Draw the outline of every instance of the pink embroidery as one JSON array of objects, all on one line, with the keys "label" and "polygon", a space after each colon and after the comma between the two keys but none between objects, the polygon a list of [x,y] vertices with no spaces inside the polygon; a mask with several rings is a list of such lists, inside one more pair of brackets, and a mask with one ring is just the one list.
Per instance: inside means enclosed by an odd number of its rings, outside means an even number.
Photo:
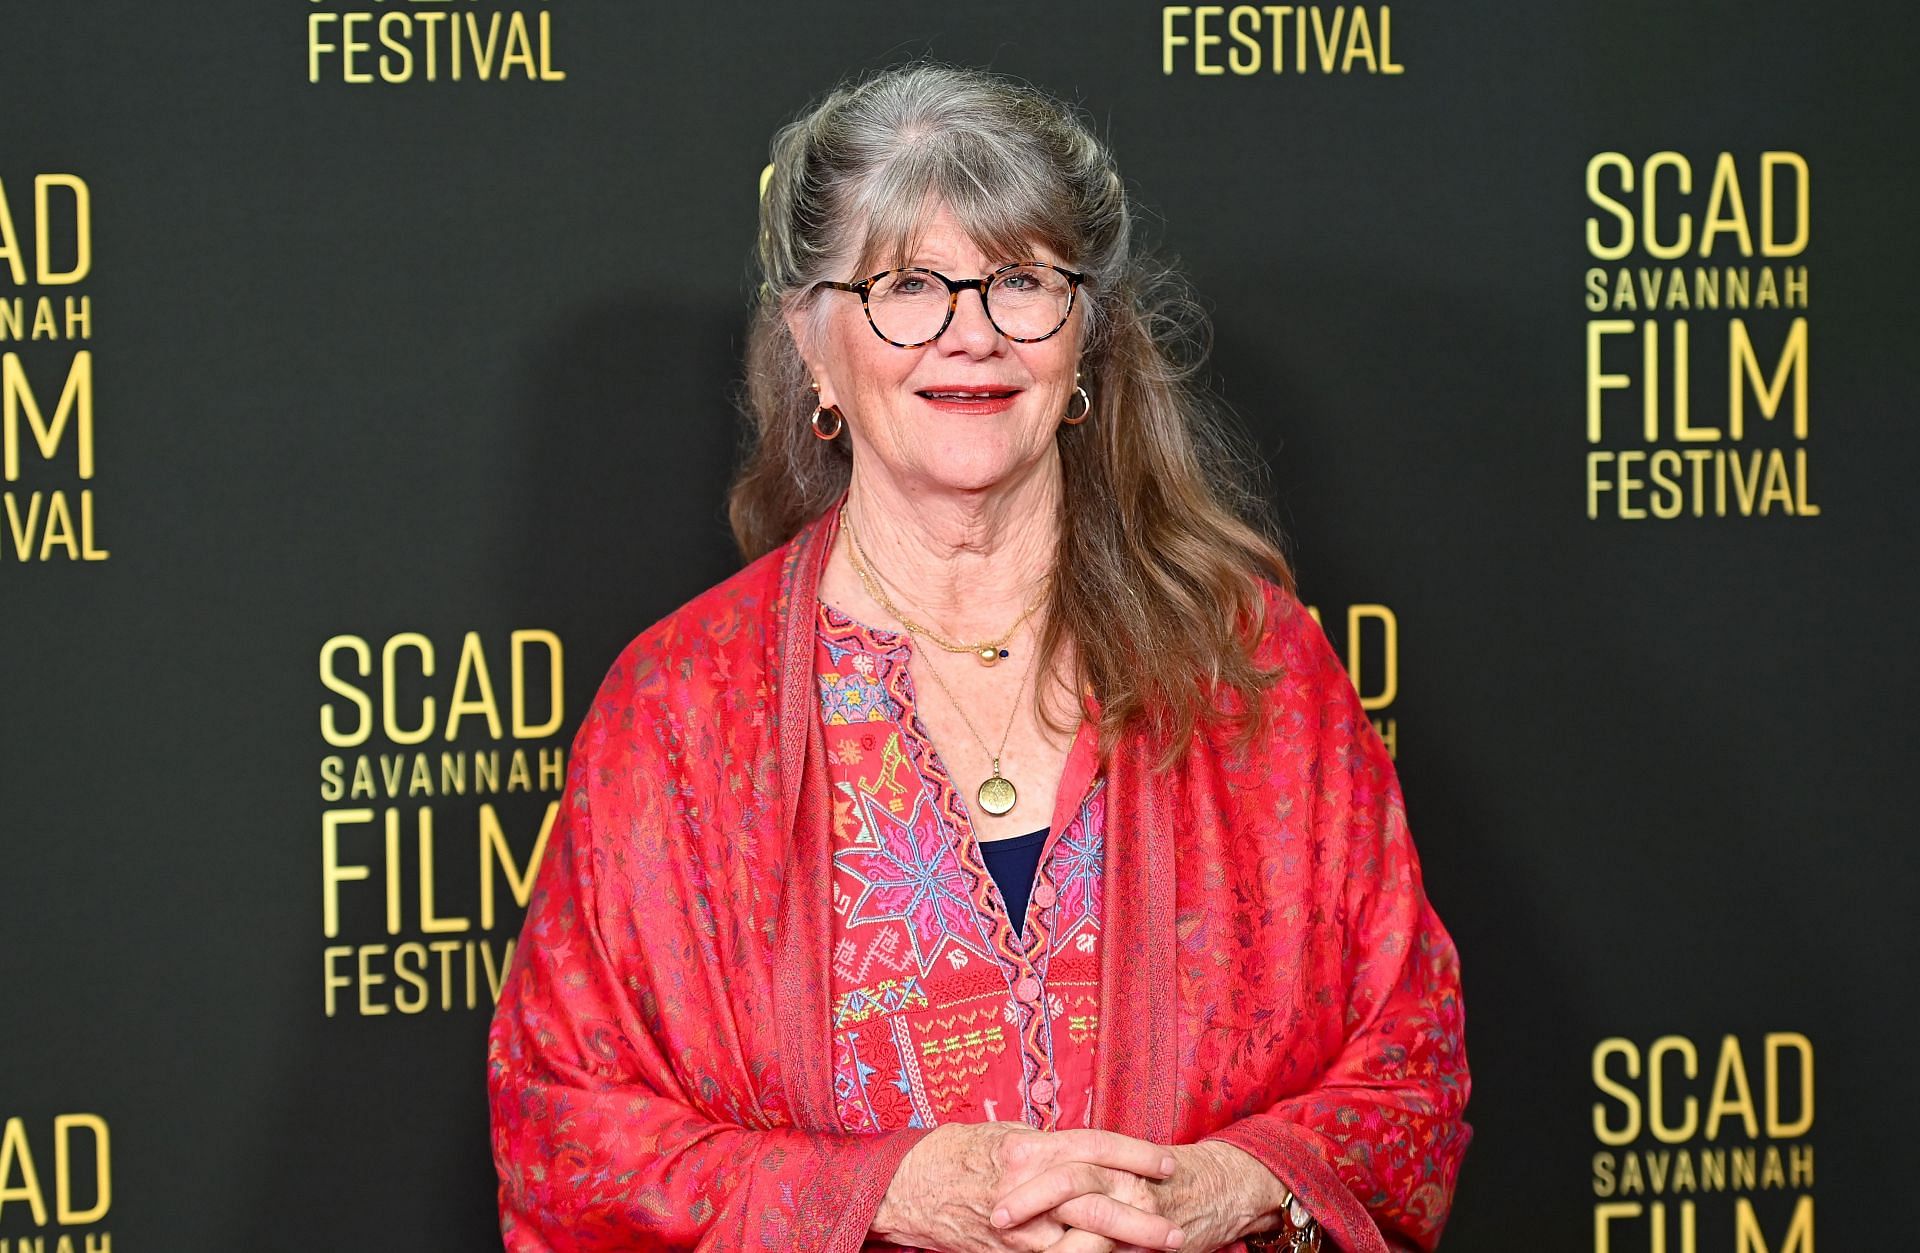
[{"label": "pink embroidery", "polygon": [[826,732],[829,782],[852,817],[835,847],[835,897],[851,903],[836,911],[832,993],[836,1095],[841,1124],[849,1131],[886,1130],[994,1118],[1002,1108],[1043,1129],[1087,1124],[1098,1017],[1100,896],[1106,810],[1101,783],[1094,781],[1070,825],[1048,837],[1022,934],[1008,915],[971,831],[967,808],[915,715],[909,644],[896,634],[868,628],[822,604],[817,651],[820,715]]}]

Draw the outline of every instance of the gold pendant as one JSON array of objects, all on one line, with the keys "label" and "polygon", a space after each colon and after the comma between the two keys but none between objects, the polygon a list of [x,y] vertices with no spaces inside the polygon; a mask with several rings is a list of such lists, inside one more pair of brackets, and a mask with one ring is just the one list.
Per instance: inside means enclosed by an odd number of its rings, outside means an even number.
[{"label": "gold pendant", "polygon": [[1003,654],[1002,650],[994,646],[983,646],[976,651],[977,658],[983,666],[991,667],[999,661]]},{"label": "gold pendant", "polygon": [[1017,802],[1017,791],[1010,781],[999,775],[997,771],[981,784],[977,793],[977,800],[982,810],[993,816],[1001,816],[1011,811]]}]

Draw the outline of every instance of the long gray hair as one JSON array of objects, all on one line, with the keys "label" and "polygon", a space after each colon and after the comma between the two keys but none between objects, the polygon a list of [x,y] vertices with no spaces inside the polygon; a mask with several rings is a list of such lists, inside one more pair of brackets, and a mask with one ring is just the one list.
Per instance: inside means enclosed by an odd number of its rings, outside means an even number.
[{"label": "long gray hair", "polygon": [[[1010,261],[1027,259],[1037,243],[1086,275],[1082,381],[1094,400],[1091,421],[1059,430],[1066,506],[1040,661],[1044,671],[1071,639],[1080,674],[1101,697],[1104,742],[1143,716],[1172,752],[1234,691],[1252,698],[1271,681],[1251,664],[1262,621],[1261,575],[1290,587],[1291,573],[1271,533],[1251,461],[1237,451],[1193,376],[1204,353],[1204,320],[1176,276],[1135,253],[1131,207],[1111,152],[1070,107],[1027,85],[975,69],[919,63],[878,72],[837,88],[776,133],[760,217],[760,289],[749,334],[743,404],[752,425],[751,446],[729,500],[733,530],[749,559],[782,544],[841,494],[851,472],[846,440],[815,440],[807,424],[815,403],[807,372],[784,316],[809,300],[819,279],[854,280],[906,261],[933,209],[943,203],[981,251]],[[1225,700],[1244,711],[1259,702]]]}]

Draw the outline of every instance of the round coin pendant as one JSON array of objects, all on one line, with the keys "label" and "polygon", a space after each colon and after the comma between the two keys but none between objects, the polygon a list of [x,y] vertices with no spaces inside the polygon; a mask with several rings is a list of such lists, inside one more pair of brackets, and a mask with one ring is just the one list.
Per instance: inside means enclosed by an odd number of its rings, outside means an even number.
[{"label": "round coin pendant", "polygon": [[1017,793],[1013,783],[996,773],[981,784],[977,793],[977,800],[981,808],[987,813],[994,816],[1004,815],[1013,809],[1017,801]]},{"label": "round coin pendant", "polygon": [[992,646],[986,646],[977,650],[976,655],[982,665],[990,667],[996,664],[1001,658],[1001,650]]}]

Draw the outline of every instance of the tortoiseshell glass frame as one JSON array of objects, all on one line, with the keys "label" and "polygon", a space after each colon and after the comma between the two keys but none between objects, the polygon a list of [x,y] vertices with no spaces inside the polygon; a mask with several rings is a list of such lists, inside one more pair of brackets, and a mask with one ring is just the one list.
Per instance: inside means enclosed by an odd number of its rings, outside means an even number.
[{"label": "tortoiseshell glass frame", "polygon": [[[967,289],[978,290],[982,296],[983,308],[997,332],[1013,342],[1026,343],[1040,342],[1059,332],[1070,317],[1077,297],[1078,288],[1086,281],[1086,275],[1045,261],[1031,260],[1003,265],[986,276],[962,280],[954,280],[934,270],[923,267],[899,267],[881,272],[855,283],[822,280],[815,284],[813,290],[829,289],[857,293],[870,326],[883,341],[900,348],[916,348],[935,341],[948,329],[957,307],[958,294]],[[1060,322],[1044,335],[1025,338],[1008,334],[992,317],[988,291],[993,282],[1008,271],[1028,267],[1052,269],[1069,280],[1069,297]],[[929,338],[913,343],[896,342],[882,332],[873,318],[868,296],[873,285],[884,278],[905,272],[926,275],[943,283],[949,291],[949,307],[940,328]]]}]

